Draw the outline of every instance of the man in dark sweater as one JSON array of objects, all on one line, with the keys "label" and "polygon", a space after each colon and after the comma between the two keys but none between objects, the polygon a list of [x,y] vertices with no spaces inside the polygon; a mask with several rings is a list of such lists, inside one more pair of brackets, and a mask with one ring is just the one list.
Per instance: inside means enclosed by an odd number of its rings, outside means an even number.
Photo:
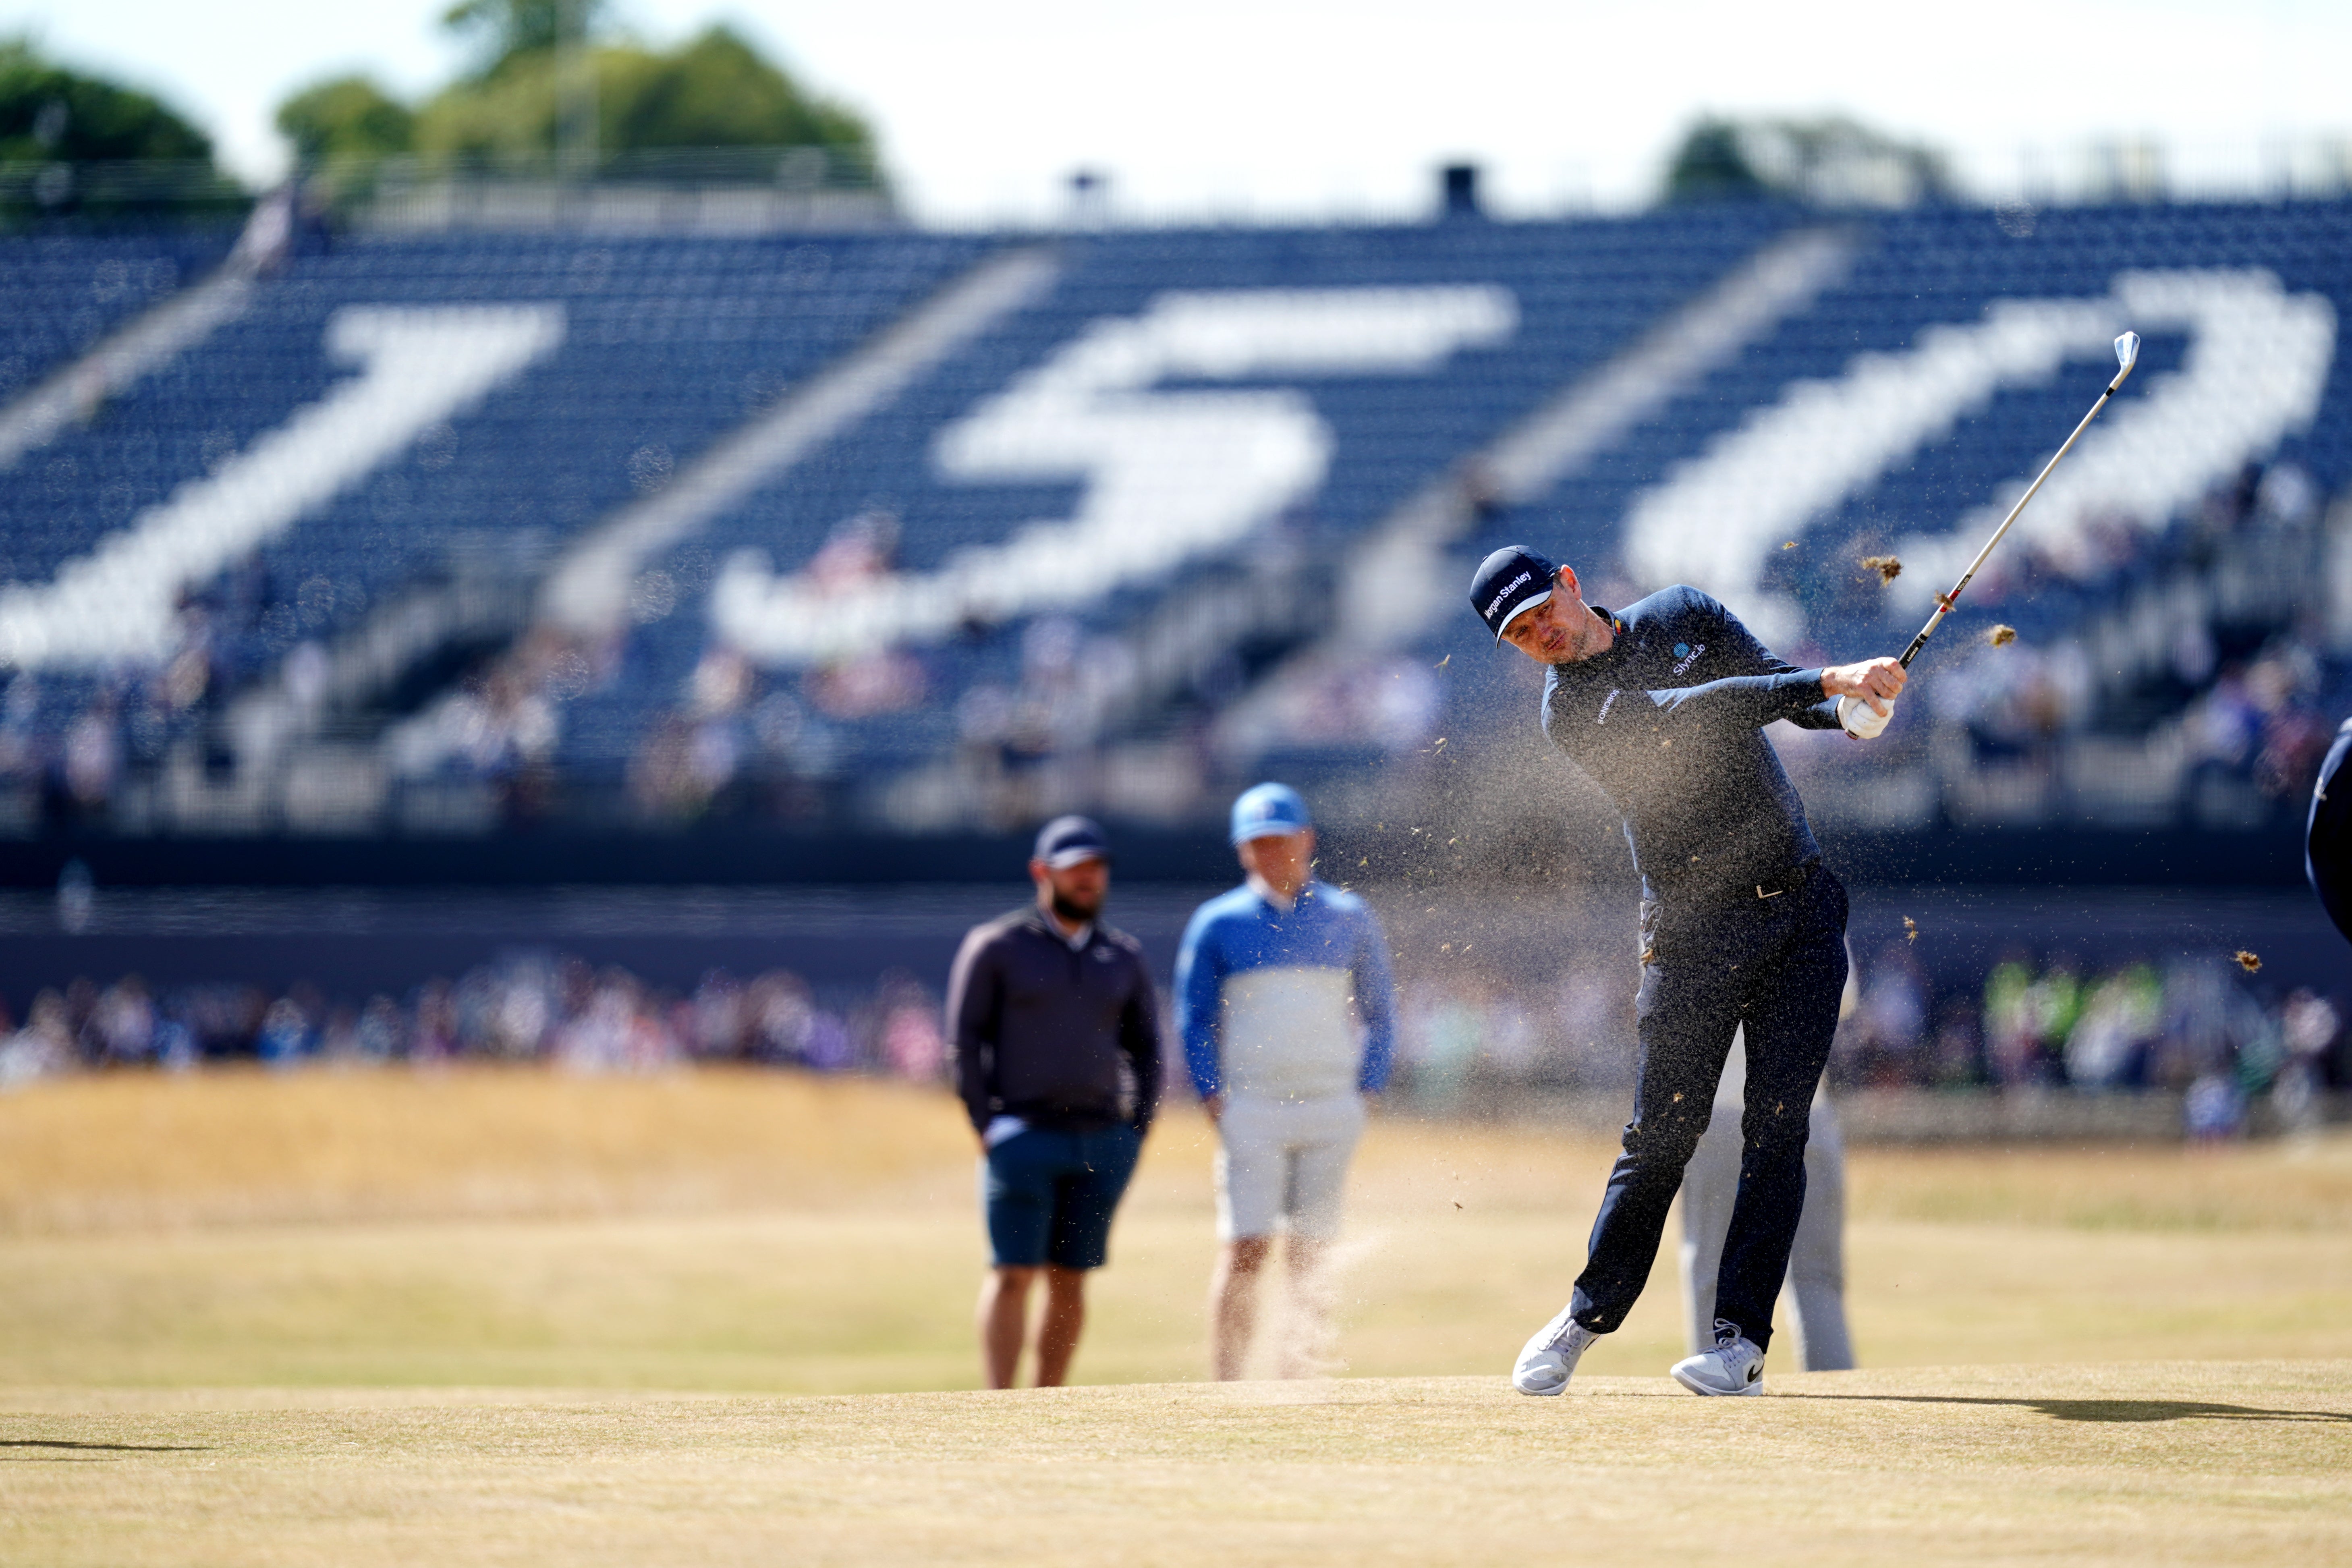
[{"label": "man in dark sweater", "polygon": [[1809,1109],[1828,1055],[1846,973],[1844,889],[1823,866],[1796,793],[1760,729],[1777,719],[1816,729],[1840,728],[1834,700],[1852,695],[1882,715],[1906,678],[1894,658],[1801,671],[1770,653],[1722,605],[1691,587],[1667,588],[1618,613],[1585,604],[1575,573],[1519,546],[1488,555],[1472,583],[1472,603],[1495,636],[1549,667],[1541,718],[1546,737],[1602,787],[1619,808],[1643,882],[1637,1097],[1570,1303],[1522,1349],[1513,1381],[1523,1394],[1560,1394],[1586,1346],[1621,1324],[1646,1281],[1684,1167],[1706,1128],[1733,1034],[1744,1026],[1748,1054],[1738,1185],[1715,1288],[1715,1347],[1675,1364],[1672,1375],[1696,1394],[1755,1394],[1802,1203]]},{"label": "man in dark sweater", "polygon": [[981,1290],[979,1325],[989,1387],[1014,1385],[1032,1287],[1042,1272],[1047,1296],[1035,1342],[1037,1386],[1063,1384],[1083,1325],[1085,1275],[1106,1261],[1108,1229],[1158,1103],[1162,1073],[1155,992],[1139,943],[1098,921],[1108,883],[1108,845],[1102,829],[1087,819],[1066,816],[1042,829],[1030,867],[1036,902],[970,931],[953,964],[946,1005],[959,1089],[981,1147],[983,1203],[994,1264]]}]

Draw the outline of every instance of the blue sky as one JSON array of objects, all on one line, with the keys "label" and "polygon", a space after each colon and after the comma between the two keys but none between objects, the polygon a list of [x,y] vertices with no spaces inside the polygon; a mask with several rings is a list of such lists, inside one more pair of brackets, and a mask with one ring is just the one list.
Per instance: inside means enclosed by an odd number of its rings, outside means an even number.
[{"label": "blue sky", "polygon": [[[1947,146],[1987,189],[2017,179],[2027,146],[2057,163],[2102,135],[2160,138],[2183,174],[2250,167],[2275,147],[2351,132],[2352,5],[2279,0],[2195,5],[2158,0],[1980,0],[1932,12],[1876,4],[1600,5],[1544,0],[1189,1],[1184,6],[1071,0],[620,0],[621,16],[648,40],[668,42],[718,18],[730,21],[787,59],[803,79],[871,115],[902,187],[925,216],[966,220],[1048,210],[1073,167],[1108,170],[1120,205],[1150,213],[1390,210],[1420,199],[1440,161],[1479,160],[1502,205],[1526,210],[1640,199],[1680,127],[1699,110],[1843,111]],[[55,52],[158,89],[212,131],[234,168],[258,178],[283,167],[270,110],[287,92],[325,74],[362,68],[411,92],[441,80],[456,58],[435,22],[447,0],[323,6],[315,0],[0,0],[0,31],[30,31]]]}]

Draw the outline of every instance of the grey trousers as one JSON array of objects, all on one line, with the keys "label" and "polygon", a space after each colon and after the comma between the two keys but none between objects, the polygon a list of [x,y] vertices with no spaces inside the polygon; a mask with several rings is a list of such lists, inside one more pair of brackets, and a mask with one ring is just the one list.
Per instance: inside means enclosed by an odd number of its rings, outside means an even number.
[{"label": "grey trousers", "polygon": [[[1805,1166],[1805,1197],[1780,1300],[1787,1328],[1794,1337],[1801,1371],[1847,1370],[1855,1364],[1843,1304],[1843,1162],[1842,1139],[1826,1093],[1817,1093],[1811,1107]],[[1692,1354],[1714,1345],[1715,1285],[1738,1188],[1741,1150],[1741,1088],[1745,1079],[1744,1041],[1734,1042],[1709,1123],[1685,1171],[1681,1192],[1684,1233],[1680,1260],[1687,1336]]]}]

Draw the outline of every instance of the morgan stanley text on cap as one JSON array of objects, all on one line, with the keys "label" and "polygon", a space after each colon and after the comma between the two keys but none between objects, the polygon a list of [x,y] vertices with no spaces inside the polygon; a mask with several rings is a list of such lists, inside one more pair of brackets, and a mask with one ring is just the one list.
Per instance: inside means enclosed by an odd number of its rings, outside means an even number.
[{"label": "morgan stanley text on cap", "polygon": [[1525,547],[1513,544],[1493,552],[1481,563],[1471,582],[1469,597],[1499,645],[1509,624],[1522,613],[1543,604],[1552,596],[1558,568],[1543,556]]},{"label": "morgan stanley text on cap", "polygon": [[1057,871],[1091,859],[1109,860],[1109,847],[1107,835],[1099,825],[1085,816],[1072,815],[1059,817],[1046,824],[1037,837],[1034,857]]},{"label": "morgan stanley text on cap", "polygon": [[1304,798],[1287,785],[1268,782],[1252,787],[1234,800],[1231,816],[1231,841],[1235,845],[1260,837],[1298,833],[1313,826]]}]

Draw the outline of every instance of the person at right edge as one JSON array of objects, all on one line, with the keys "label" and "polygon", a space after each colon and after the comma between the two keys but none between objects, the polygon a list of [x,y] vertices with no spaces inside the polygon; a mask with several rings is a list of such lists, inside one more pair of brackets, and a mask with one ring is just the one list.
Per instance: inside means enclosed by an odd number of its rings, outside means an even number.
[{"label": "person at right edge", "polygon": [[1561,1394],[1586,1348],[1620,1326],[1647,1281],[1684,1168],[1706,1128],[1734,1032],[1745,1032],[1747,1060],[1738,1189],[1715,1284],[1713,1346],[1674,1365],[1671,1375],[1694,1394],[1758,1394],[1779,1296],[1803,1205],[1810,1109],[1827,1060],[1847,973],[1845,889],[1822,863],[1798,796],[1761,730],[1777,720],[1815,729],[1841,728],[1834,700],[1851,696],[1882,723],[1907,673],[1891,657],[1804,671],[1772,655],[1722,604],[1687,585],[1664,589],[1617,613],[1584,602],[1575,572],[1517,545],[1490,553],[1471,581],[1471,603],[1494,636],[1548,667],[1541,717],[1545,735],[1609,795],[1620,811],[1642,881],[1636,1098],[1569,1304],[1522,1347],[1513,1385],[1527,1394]]},{"label": "person at right edge", "polygon": [[2342,724],[2319,770],[2306,827],[2306,874],[2326,911],[2347,941],[2352,941],[2352,718]]}]

